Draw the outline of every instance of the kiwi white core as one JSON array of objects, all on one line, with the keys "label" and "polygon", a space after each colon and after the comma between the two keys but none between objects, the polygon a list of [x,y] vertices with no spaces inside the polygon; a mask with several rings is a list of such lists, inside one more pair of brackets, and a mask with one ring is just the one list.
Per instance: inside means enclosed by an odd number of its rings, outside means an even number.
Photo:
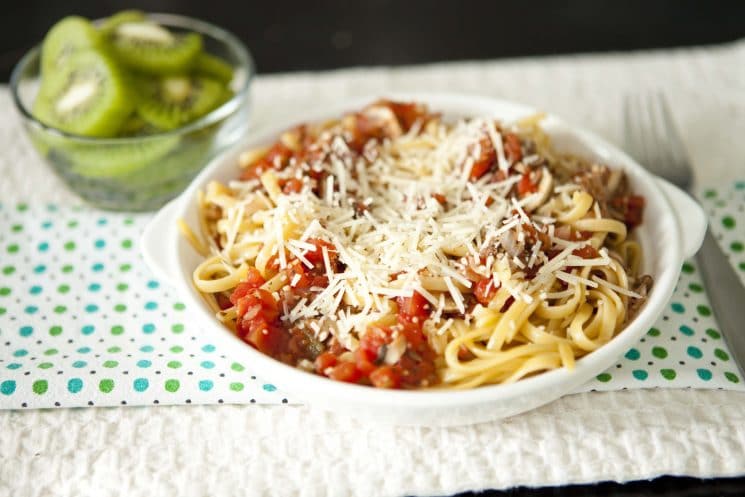
[{"label": "kiwi white core", "polygon": [[72,84],[62,96],[57,101],[55,106],[57,111],[60,115],[65,115],[82,105],[94,97],[99,90],[100,83],[91,79],[86,79]]},{"label": "kiwi white core", "polygon": [[145,42],[161,44],[170,44],[174,42],[174,36],[166,29],[156,24],[144,22],[127,22],[118,26],[116,30],[117,35],[121,37]]}]

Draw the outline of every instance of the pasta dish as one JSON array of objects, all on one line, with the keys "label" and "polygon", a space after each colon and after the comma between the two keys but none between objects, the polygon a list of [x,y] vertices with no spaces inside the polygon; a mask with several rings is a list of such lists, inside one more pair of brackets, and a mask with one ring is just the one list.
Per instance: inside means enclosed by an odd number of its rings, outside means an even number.
[{"label": "pasta dish", "polygon": [[218,319],[254,348],[289,365],[336,380],[387,388],[465,388],[516,381],[526,376],[561,367],[572,369],[577,359],[602,346],[620,332],[643,303],[653,280],[640,272],[643,253],[631,234],[643,219],[644,198],[632,193],[622,171],[553,149],[538,115],[508,124],[487,117],[449,121],[420,104],[381,100],[332,121],[299,125],[283,133],[274,144],[242,153],[233,182],[210,182],[198,196],[199,227],[193,230],[181,222],[181,230],[204,259],[193,272],[193,283],[213,308]]}]

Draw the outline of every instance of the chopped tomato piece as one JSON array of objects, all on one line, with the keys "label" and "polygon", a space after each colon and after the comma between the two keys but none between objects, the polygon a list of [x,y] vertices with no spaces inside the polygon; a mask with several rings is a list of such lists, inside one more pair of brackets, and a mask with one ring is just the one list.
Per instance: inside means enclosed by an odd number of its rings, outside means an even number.
[{"label": "chopped tomato piece", "polygon": [[413,292],[411,297],[399,297],[398,300],[399,309],[398,314],[399,319],[408,322],[415,322],[420,324],[426,319],[430,312],[430,307],[428,302],[419,292]]},{"label": "chopped tomato piece", "polygon": [[522,177],[518,185],[518,193],[521,198],[529,194],[537,192],[537,184],[533,183],[530,172],[527,172],[522,175]]},{"label": "chopped tomato piece", "polygon": [[294,193],[298,193],[302,191],[303,181],[297,178],[291,178],[285,182],[281,190],[286,194]]},{"label": "chopped tomato piece", "polygon": [[319,374],[326,374],[327,369],[332,367],[337,364],[338,359],[333,353],[326,351],[317,356],[314,362],[315,371]]},{"label": "chopped tomato piece", "polygon": [[249,269],[245,280],[237,285],[230,297],[230,301],[235,305],[237,301],[253,290],[259,287],[265,283],[265,280],[257,269],[253,267]]},{"label": "chopped tomato piece", "polygon": [[641,224],[643,216],[643,212],[645,205],[645,201],[644,197],[637,195],[627,195],[623,196],[617,197],[610,201],[612,205],[620,210],[623,215],[623,219],[628,229],[632,229]]},{"label": "chopped tomato piece", "polygon": [[354,353],[355,364],[358,371],[359,371],[364,375],[369,375],[376,367],[376,362],[378,353],[359,347]]},{"label": "chopped tomato piece", "polygon": [[444,206],[447,202],[447,201],[446,197],[442,194],[438,193],[434,193],[431,195],[439,204]]},{"label": "chopped tomato piece", "polygon": [[506,133],[504,137],[504,145],[505,155],[510,164],[511,165],[521,160],[522,160],[522,150],[519,137],[513,133]]},{"label": "chopped tomato piece", "polygon": [[369,376],[371,382],[375,387],[382,388],[398,388],[400,384],[400,374],[391,366],[386,365],[377,368],[370,373]]},{"label": "chopped tomato piece", "polygon": [[328,376],[334,380],[354,383],[361,379],[362,375],[353,362],[342,362],[333,367]]},{"label": "chopped tomato piece", "polygon": [[405,133],[413,126],[415,122],[425,116],[425,112],[422,106],[414,103],[408,103],[392,102],[389,101],[385,103],[392,111],[398,120]]},{"label": "chopped tomato piece", "polygon": [[222,293],[216,293],[215,296],[216,302],[218,306],[221,310],[224,310],[229,308],[233,306],[233,304],[230,299],[231,298],[227,297]]},{"label": "chopped tomato piece", "polygon": [[572,251],[573,255],[580,257],[584,259],[590,259],[595,258],[599,256],[599,253],[591,244],[587,244],[583,246]]},{"label": "chopped tomato piece", "polygon": [[265,155],[246,168],[241,175],[241,180],[257,179],[266,171],[272,169],[280,170],[287,166],[289,160],[293,155],[293,151],[280,141],[278,141],[270,148]]},{"label": "chopped tomato piece", "polygon": [[283,347],[284,338],[285,332],[278,328],[268,325],[264,322],[262,322],[252,327],[244,337],[247,342],[252,345],[258,350],[263,353],[274,356],[280,353]]},{"label": "chopped tomato piece", "polygon": [[319,263],[323,263],[323,247],[326,247],[330,259],[336,258],[336,249],[334,245],[327,241],[320,239],[308,239],[307,242],[314,245],[314,249],[307,252],[304,256],[310,262],[314,264]]},{"label": "chopped tomato piece", "polygon": [[491,141],[488,137],[484,137],[479,141],[480,149],[480,155],[475,159],[469,176],[472,181],[474,181],[478,179],[491,169],[496,161],[496,152]]},{"label": "chopped tomato piece", "polygon": [[482,278],[475,286],[474,291],[474,295],[477,301],[482,305],[487,306],[497,292],[499,285],[494,283],[493,278]]}]

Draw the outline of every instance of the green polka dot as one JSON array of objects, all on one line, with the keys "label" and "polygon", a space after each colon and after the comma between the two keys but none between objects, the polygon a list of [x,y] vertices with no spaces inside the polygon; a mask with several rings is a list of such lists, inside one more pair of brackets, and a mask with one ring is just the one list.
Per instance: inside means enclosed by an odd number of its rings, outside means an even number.
[{"label": "green polka dot", "polygon": [[124,327],[120,325],[116,325],[112,327],[110,331],[112,335],[121,335],[124,331]]},{"label": "green polka dot", "polygon": [[47,392],[48,388],[48,382],[45,380],[38,380],[33,383],[32,388],[33,392],[38,395],[42,395]]},{"label": "green polka dot", "polygon": [[723,361],[728,361],[730,358],[728,353],[722,349],[720,348],[716,348],[714,352],[714,355],[719,359]]},{"label": "green polka dot", "polygon": [[244,384],[239,382],[231,382],[229,386],[230,390],[237,392],[241,392],[244,388]]},{"label": "green polka dot", "polygon": [[41,363],[37,366],[41,369],[48,369],[53,367],[53,363],[47,362],[42,362],[44,363]]},{"label": "green polka dot", "polygon": [[698,376],[701,380],[706,381],[710,381],[712,378],[712,372],[707,369],[701,368],[696,370]]},{"label": "green polka dot", "polygon": [[733,383],[739,383],[740,381],[739,377],[734,373],[730,372],[725,372],[725,375],[726,379]]},{"label": "green polka dot", "polygon": [[689,285],[689,289],[694,292],[696,293],[700,293],[703,292],[703,288],[700,284],[696,283],[690,283]]},{"label": "green polka dot", "polygon": [[67,311],[67,307],[63,305],[57,305],[59,306],[55,306],[53,310],[54,310],[55,313],[60,314],[64,313]]},{"label": "green polka dot", "polygon": [[182,303],[178,302],[173,305],[174,310],[180,311],[185,309],[185,305]]},{"label": "green polka dot", "polygon": [[56,325],[51,327],[50,326],[49,333],[52,336],[57,336],[61,334],[62,332],[63,331],[61,326]]},{"label": "green polka dot", "polygon": [[19,250],[19,245],[17,244],[9,244],[6,249],[8,253],[13,254],[17,253]]},{"label": "green polka dot", "polygon": [[14,273],[16,269],[15,268],[14,266],[5,266],[2,271],[4,275],[10,275]]},{"label": "green polka dot", "polygon": [[668,353],[666,349],[662,347],[657,346],[652,348],[652,355],[657,358],[662,359],[666,358],[668,355]]},{"label": "green polka dot", "polygon": [[677,302],[673,302],[672,304],[671,302],[671,309],[676,313],[681,314],[685,312],[685,308],[682,304]]},{"label": "green polka dot", "polygon": [[114,360],[108,360],[103,363],[103,367],[108,368],[113,368],[117,366],[118,366],[118,362]]},{"label": "green polka dot", "polygon": [[67,223],[68,228],[75,228],[79,225],[78,221],[74,220],[72,220]]},{"label": "green polka dot", "polygon": [[17,233],[22,231],[23,230],[23,226],[19,224],[16,224],[11,227],[12,232]]},{"label": "green polka dot", "polygon": [[694,272],[695,270],[694,266],[691,264],[687,262],[684,262],[682,266],[682,271],[685,273],[690,274]]},{"label": "green polka dot", "polygon": [[662,369],[660,372],[663,377],[667,380],[671,381],[675,379],[677,375],[675,370],[671,369]]},{"label": "green polka dot", "polygon": [[125,291],[128,289],[128,285],[125,283],[119,283],[118,285],[117,283],[116,289],[121,292]]},{"label": "green polka dot", "polygon": [[67,264],[62,267],[62,272],[65,273],[69,273],[73,271],[74,269],[73,265]]},{"label": "green polka dot", "polygon": [[16,209],[20,212],[24,212],[28,210],[28,205],[25,203],[18,203],[16,207]]},{"label": "green polka dot", "polygon": [[117,312],[125,312],[127,309],[126,305],[119,303],[121,304],[117,304],[114,306],[114,310]]},{"label": "green polka dot", "polygon": [[65,294],[69,292],[70,290],[70,286],[66,284],[62,284],[58,286],[57,291],[62,294]]},{"label": "green polka dot", "polygon": [[165,390],[172,393],[177,392],[180,386],[180,382],[176,379],[170,379],[165,382]]},{"label": "green polka dot", "polygon": [[130,264],[126,263],[119,266],[119,270],[122,272],[128,272],[132,267]]},{"label": "green polka dot", "polygon": [[169,349],[172,353],[180,353],[184,350],[182,346],[174,346]]},{"label": "green polka dot", "polygon": [[114,380],[110,379],[102,379],[99,383],[99,390],[104,393],[109,393],[113,390],[115,385]]},{"label": "green polka dot", "polygon": [[730,249],[734,252],[741,253],[744,249],[745,251],[745,246],[742,242],[738,241],[735,241],[730,244]]},{"label": "green polka dot", "polygon": [[11,289],[7,287],[0,287],[0,296],[7,296],[11,294]]},{"label": "green polka dot", "polygon": [[650,336],[656,337],[660,335],[660,330],[654,327],[653,327],[649,329],[650,330],[646,333]]},{"label": "green polka dot", "polygon": [[707,335],[713,339],[717,340],[721,338],[721,334],[717,331],[711,328],[710,328],[705,331]]},{"label": "green polka dot", "polygon": [[686,351],[689,356],[695,359],[700,359],[703,355],[702,350],[697,347],[693,346],[689,346]]},{"label": "green polka dot", "polygon": [[245,367],[239,363],[235,362],[231,364],[231,368],[232,370],[237,372],[241,372],[245,370]]},{"label": "green polka dot", "polygon": [[642,381],[646,380],[648,377],[648,373],[646,370],[638,369],[632,371],[632,374],[635,379]]},{"label": "green polka dot", "polygon": [[122,351],[121,347],[115,346],[111,347],[109,347],[106,352],[113,353],[117,353]]},{"label": "green polka dot", "polygon": [[5,314],[7,311],[7,309],[3,307],[0,307],[0,316]]},{"label": "green polka dot", "polygon": [[169,361],[167,364],[168,367],[174,369],[182,368],[180,367],[182,366],[181,362],[177,361]]},{"label": "green polka dot", "polygon": [[179,323],[172,325],[171,330],[174,333],[178,334],[183,332],[184,330],[184,325]]},{"label": "green polka dot", "polygon": [[58,354],[59,351],[58,350],[54,348],[51,348],[44,351],[44,355],[49,356],[50,356]]},{"label": "green polka dot", "polygon": [[[598,381],[606,383],[610,381],[613,377],[608,373],[602,373],[598,375],[597,374],[596,378]],[[268,390],[265,384],[265,390]]]},{"label": "green polka dot", "polygon": [[716,190],[710,189],[706,189],[708,190],[704,191],[704,197],[708,199],[716,198],[717,194]]},{"label": "green polka dot", "polygon": [[697,310],[700,315],[706,317],[710,316],[712,312],[708,306],[702,304],[697,306]]},{"label": "green polka dot", "polygon": [[63,246],[66,251],[71,251],[75,250],[76,246],[75,242],[71,241],[67,241]]},{"label": "green polka dot", "polygon": [[739,190],[745,190],[745,181],[737,181],[735,184],[735,188]]},{"label": "green polka dot", "polygon": [[722,225],[727,229],[733,229],[736,225],[735,219],[730,216],[726,216],[722,218]]},{"label": "green polka dot", "polygon": [[130,239],[126,239],[121,242],[121,247],[124,249],[130,249],[132,246],[133,245],[131,240]]}]

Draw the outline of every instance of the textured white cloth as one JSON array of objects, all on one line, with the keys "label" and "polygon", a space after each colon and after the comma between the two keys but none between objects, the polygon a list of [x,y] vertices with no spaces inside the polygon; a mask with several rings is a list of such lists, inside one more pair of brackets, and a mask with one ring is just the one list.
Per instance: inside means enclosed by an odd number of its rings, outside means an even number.
[{"label": "textured white cloth", "polygon": [[[608,480],[625,481],[669,474],[709,477],[745,474],[745,394],[732,392],[673,390],[591,393],[568,396],[540,409],[506,420],[467,427],[438,429],[365,426],[353,420],[305,407],[238,406],[127,408],[0,412],[0,495],[145,496],[299,495],[304,496],[439,495],[474,489],[551,485]],[[700,182],[744,177],[745,167],[745,42],[720,47],[628,54],[540,58],[506,61],[441,64],[410,68],[380,68],[258,77],[254,90],[255,126],[262,126],[284,115],[349,96],[376,95],[386,91],[448,91],[483,94],[521,101],[554,112],[616,141],[621,137],[621,106],[623,94],[662,88],[671,101],[677,121],[694,160]],[[60,204],[74,200],[70,193],[30,155],[15,114],[0,115],[0,200],[41,197]],[[0,92],[0,109],[10,109],[6,91]]]}]

